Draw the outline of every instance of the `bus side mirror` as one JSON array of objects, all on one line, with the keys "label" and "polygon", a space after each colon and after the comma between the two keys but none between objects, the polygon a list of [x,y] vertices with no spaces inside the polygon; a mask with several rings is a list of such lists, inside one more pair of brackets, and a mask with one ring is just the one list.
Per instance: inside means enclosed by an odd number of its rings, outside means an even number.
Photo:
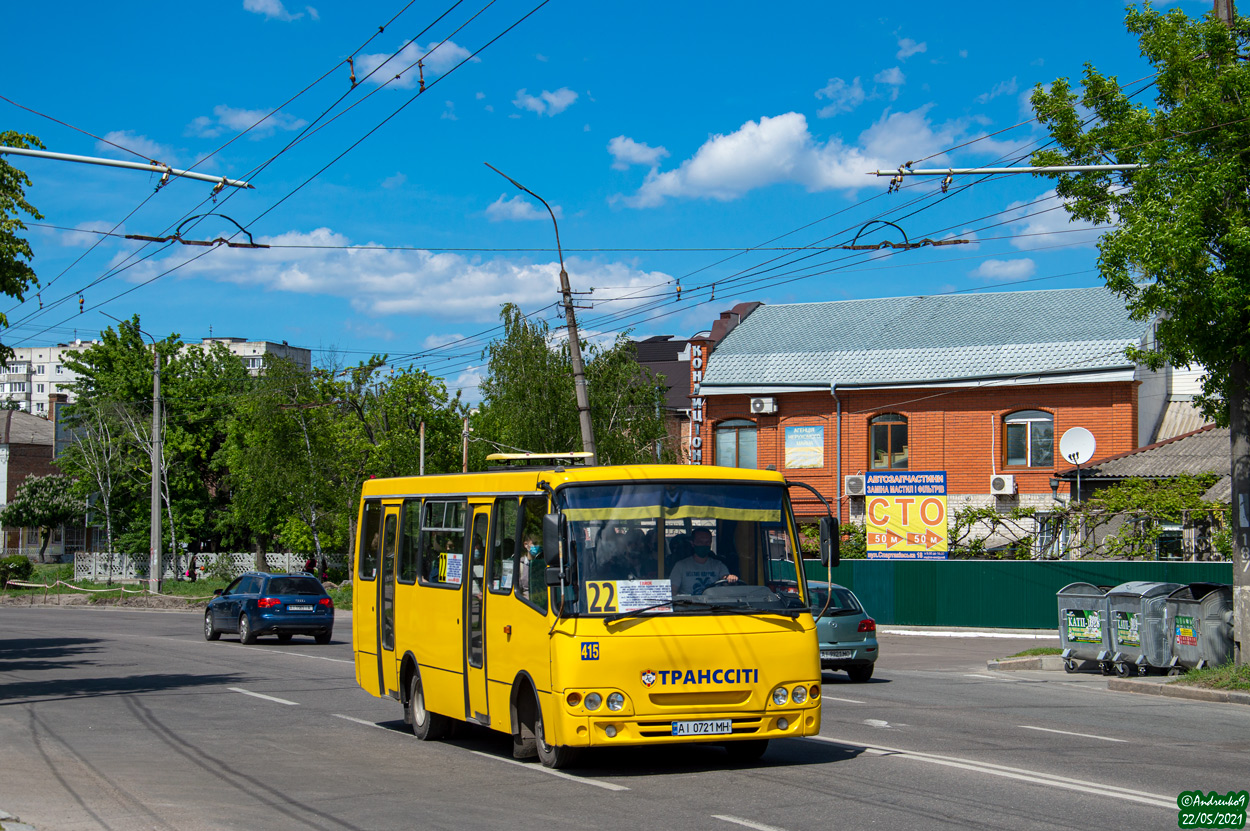
[{"label": "bus side mirror", "polygon": [[567,522],[563,514],[553,513],[544,515],[543,522],[543,554],[546,564],[550,567],[558,566],[560,561],[560,547],[567,534]]},{"label": "bus side mirror", "polygon": [[820,519],[820,552],[822,566],[830,568],[839,564],[840,560],[840,532],[838,520],[830,516],[825,516]]}]

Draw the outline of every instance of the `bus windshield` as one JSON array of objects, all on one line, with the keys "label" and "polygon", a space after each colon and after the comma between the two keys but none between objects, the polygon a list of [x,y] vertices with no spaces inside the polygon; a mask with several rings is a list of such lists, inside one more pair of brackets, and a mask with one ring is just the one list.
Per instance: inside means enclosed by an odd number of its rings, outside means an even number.
[{"label": "bus windshield", "polygon": [[557,504],[567,520],[572,579],[565,590],[564,613],[619,615],[634,613],[716,614],[769,612],[796,615],[807,608],[806,589],[789,520],[788,496],[783,486],[696,482],[568,486],[557,492]]}]

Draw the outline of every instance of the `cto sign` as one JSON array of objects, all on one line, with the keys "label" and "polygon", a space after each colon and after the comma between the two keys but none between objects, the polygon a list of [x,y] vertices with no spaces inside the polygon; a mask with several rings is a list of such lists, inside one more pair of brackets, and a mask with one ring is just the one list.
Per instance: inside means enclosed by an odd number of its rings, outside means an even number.
[{"label": "cto sign", "polygon": [[946,559],[948,547],[946,471],[878,471],[865,474],[865,514],[867,555],[869,559]]}]

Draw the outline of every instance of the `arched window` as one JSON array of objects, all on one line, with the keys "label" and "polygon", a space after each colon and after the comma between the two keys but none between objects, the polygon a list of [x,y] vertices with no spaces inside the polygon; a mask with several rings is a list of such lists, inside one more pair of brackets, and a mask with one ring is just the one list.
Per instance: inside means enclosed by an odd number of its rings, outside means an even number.
[{"label": "arched window", "polygon": [[715,464],[722,466],[752,468],[757,468],[757,454],[756,425],[753,421],[742,419],[723,421],[715,427]]},{"label": "arched window", "polygon": [[908,466],[908,427],[906,417],[896,414],[884,414],[870,418],[870,469],[895,469],[906,470]]},{"label": "arched window", "polygon": [[1039,467],[1053,467],[1054,436],[1053,415],[1044,411],[1024,410],[1007,415],[1004,419],[1004,461],[1006,466]]}]

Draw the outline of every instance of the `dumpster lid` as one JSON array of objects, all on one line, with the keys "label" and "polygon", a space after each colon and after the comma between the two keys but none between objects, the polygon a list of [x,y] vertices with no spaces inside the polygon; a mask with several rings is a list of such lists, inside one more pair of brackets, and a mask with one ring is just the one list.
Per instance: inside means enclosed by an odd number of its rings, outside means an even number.
[{"label": "dumpster lid", "polygon": [[1108,596],[1118,596],[1149,597],[1163,595],[1169,595],[1178,589],[1183,587],[1183,584],[1148,581],[1129,581],[1116,586],[1107,592]]},{"label": "dumpster lid", "polygon": [[1169,599],[1200,601],[1210,593],[1225,590],[1231,595],[1232,587],[1228,584],[1198,582],[1182,586],[1169,595]]},{"label": "dumpster lid", "polygon": [[1073,596],[1092,596],[1101,597],[1105,595],[1105,590],[1086,582],[1074,582],[1066,586],[1059,590],[1058,595]]}]

